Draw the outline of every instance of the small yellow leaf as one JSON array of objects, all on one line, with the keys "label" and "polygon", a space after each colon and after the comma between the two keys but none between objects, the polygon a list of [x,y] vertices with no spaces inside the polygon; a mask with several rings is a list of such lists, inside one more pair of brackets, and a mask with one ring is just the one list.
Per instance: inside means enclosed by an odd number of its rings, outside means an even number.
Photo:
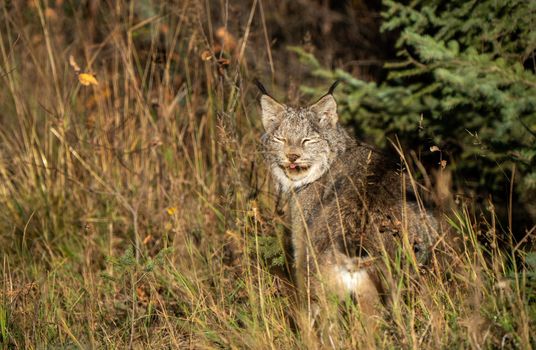
[{"label": "small yellow leaf", "polygon": [[78,76],[79,81],[82,85],[86,86],[93,85],[98,85],[98,81],[96,79],[92,74],[84,73],[80,73]]},{"label": "small yellow leaf", "polygon": [[440,163],[441,169],[445,169],[446,165],[447,165],[447,161],[445,160],[441,160]]},{"label": "small yellow leaf", "polygon": [[168,214],[168,215],[172,216],[177,210],[177,208],[175,207],[170,207],[166,209],[166,211]]}]

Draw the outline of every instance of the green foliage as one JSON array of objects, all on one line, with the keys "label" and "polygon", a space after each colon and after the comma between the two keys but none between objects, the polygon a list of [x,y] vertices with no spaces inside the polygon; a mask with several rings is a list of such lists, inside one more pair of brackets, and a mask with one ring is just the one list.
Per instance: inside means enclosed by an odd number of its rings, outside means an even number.
[{"label": "green foliage", "polygon": [[269,267],[284,266],[285,262],[285,255],[284,251],[283,246],[278,237],[270,236],[257,236],[255,242],[250,242],[250,251],[255,251],[258,244],[258,250],[263,261],[265,261]]},{"label": "green foliage", "polygon": [[[341,70],[323,69],[313,57],[297,48],[292,48],[312,70],[312,75],[333,79],[340,79],[345,82],[345,97],[338,99],[343,120],[354,124],[358,133],[381,145],[386,144],[385,135],[395,133],[410,145],[423,145],[426,153],[430,145],[438,145],[454,163],[458,175],[474,182],[465,184],[482,193],[486,191],[496,192],[509,183],[504,174],[509,173],[514,163],[522,176],[517,190],[528,198],[527,193],[536,189],[536,84],[534,51],[536,47],[536,33],[531,22],[536,14],[536,2],[520,0],[514,1],[414,1],[409,5],[389,0],[385,2],[383,31],[398,30],[401,34],[396,44],[400,61],[387,65],[388,80],[379,84],[360,80]],[[305,89],[318,94],[319,90]]]},{"label": "green foliage", "polygon": [[7,309],[3,306],[3,300],[1,305],[0,303],[0,326],[1,344],[7,344],[8,342],[8,325],[7,327],[8,321],[8,316]]},{"label": "green foliage", "polygon": [[[527,296],[529,300],[536,303],[536,252],[528,252],[525,258],[526,268],[527,290]],[[533,311],[536,312],[536,305],[533,306]],[[536,317],[536,313],[534,316]]]}]

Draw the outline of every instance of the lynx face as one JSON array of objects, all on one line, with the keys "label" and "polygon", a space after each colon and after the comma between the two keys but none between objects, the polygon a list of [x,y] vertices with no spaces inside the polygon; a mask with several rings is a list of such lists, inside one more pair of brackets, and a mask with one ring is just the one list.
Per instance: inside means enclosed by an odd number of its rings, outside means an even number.
[{"label": "lynx face", "polygon": [[301,108],[288,107],[278,103],[268,95],[261,96],[262,118],[263,124],[266,132],[262,138],[265,156],[274,177],[283,190],[295,189],[318,179],[326,172],[337,154],[343,146],[344,132],[337,122],[336,102],[331,94],[325,96],[312,106]]}]

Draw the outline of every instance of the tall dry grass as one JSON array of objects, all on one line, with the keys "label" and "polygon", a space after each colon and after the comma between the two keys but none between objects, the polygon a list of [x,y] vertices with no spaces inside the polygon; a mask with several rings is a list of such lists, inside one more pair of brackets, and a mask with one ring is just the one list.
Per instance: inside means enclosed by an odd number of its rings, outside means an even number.
[{"label": "tall dry grass", "polygon": [[[0,5],[0,251],[2,270],[0,294],[0,343],[3,348],[318,348],[383,348],[510,347],[529,348],[534,345],[534,278],[516,241],[499,244],[495,239],[506,229],[493,221],[486,221],[466,202],[450,214],[450,222],[468,249],[460,258],[458,273],[449,277],[412,274],[404,259],[392,264],[393,300],[374,333],[360,322],[359,310],[348,302],[325,336],[319,337],[297,309],[290,276],[291,264],[285,255],[288,236],[269,177],[257,149],[260,127],[254,92],[248,83],[254,75],[277,78],[297,71],[275,58],[265,20],[267,3],[257,0],[247,5],[224,2],[136,2],[4,1]],[[99,85],[82,85],[68,58],[72,55],[83,73],[94,73]]]}]

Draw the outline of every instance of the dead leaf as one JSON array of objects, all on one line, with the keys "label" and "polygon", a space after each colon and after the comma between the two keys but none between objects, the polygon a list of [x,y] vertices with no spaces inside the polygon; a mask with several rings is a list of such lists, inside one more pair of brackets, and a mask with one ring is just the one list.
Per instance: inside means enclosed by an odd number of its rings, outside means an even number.
[{"label": "dead leaf", "polygon": [[169,26],[166,24],[162,24],[160,27],[160,32],[163,34],[167,34],[169,31]]},{"label": "dead leaf", "polygon": [[69,63],[73,68],[76,71],[74,72],[79,72],[81,70],[77,63],[76,62],[73,55],[70,55],[69,58]]},{"label": "dead leaf", "polygon": [[139,287],[137,287],[136,290],[138,298],[141,302],[143,302],[147,300],[148,298],[147,294],[143,288]]},{"label": "dead leaf", "polygon": [[441,169],[445,169],[446,165],[447,165],[447,161],[445,160],[441,160],[439,164],[440,164],[441,168]]},{"label": "dead leaf", "polygon": [[208,50],[204,50],[206,51],[203,51],[201,55],[201,59],[204,61],[207,61],[213,58],[212,53]]},{"label": "dead leaf", "polygon": [[216,37],[220,39],[224,47],[225,51],[229,52],[234,50],[235,49],[237,45],[237,41],[233,35],[224,27],[221,27],[216,30]]},{"label": "dead leaf", "polygon": [[98,82],[94,75],[87,73],[80,73],[78,76],[79,81],[82,85],[86,86],[93,85],[98,85]]},{"label": "dead leaf", "polygon": [[225,58],[221,58],[217,61],[221,66],[225,66],[224,67],[229,65],[230,64],[230,60]]},{"label": "dead leaf", "polygon": [[433,152],[439,152],[440,150],[440,148],[438,146],[434,145],[430,147],[430,151]]},{"label": "dead leaf", "polygon": [[51,21],[55,21],[59,18],[57,13],[54,9],[47,7],[44,12],[44,16],[49,20]]},{"label": "dead leaf", "polygon": [[153,238],[153,237],[150,233],[148,236],[147,235],[143,241],[143,245],[147,245]]},{"label": "dead leaf", "polygon": [[43,40],[43,36],[40,34],[33,34],[35,35],[31,36],[30,43],[31,41],[32,45],[38,46]]}]

